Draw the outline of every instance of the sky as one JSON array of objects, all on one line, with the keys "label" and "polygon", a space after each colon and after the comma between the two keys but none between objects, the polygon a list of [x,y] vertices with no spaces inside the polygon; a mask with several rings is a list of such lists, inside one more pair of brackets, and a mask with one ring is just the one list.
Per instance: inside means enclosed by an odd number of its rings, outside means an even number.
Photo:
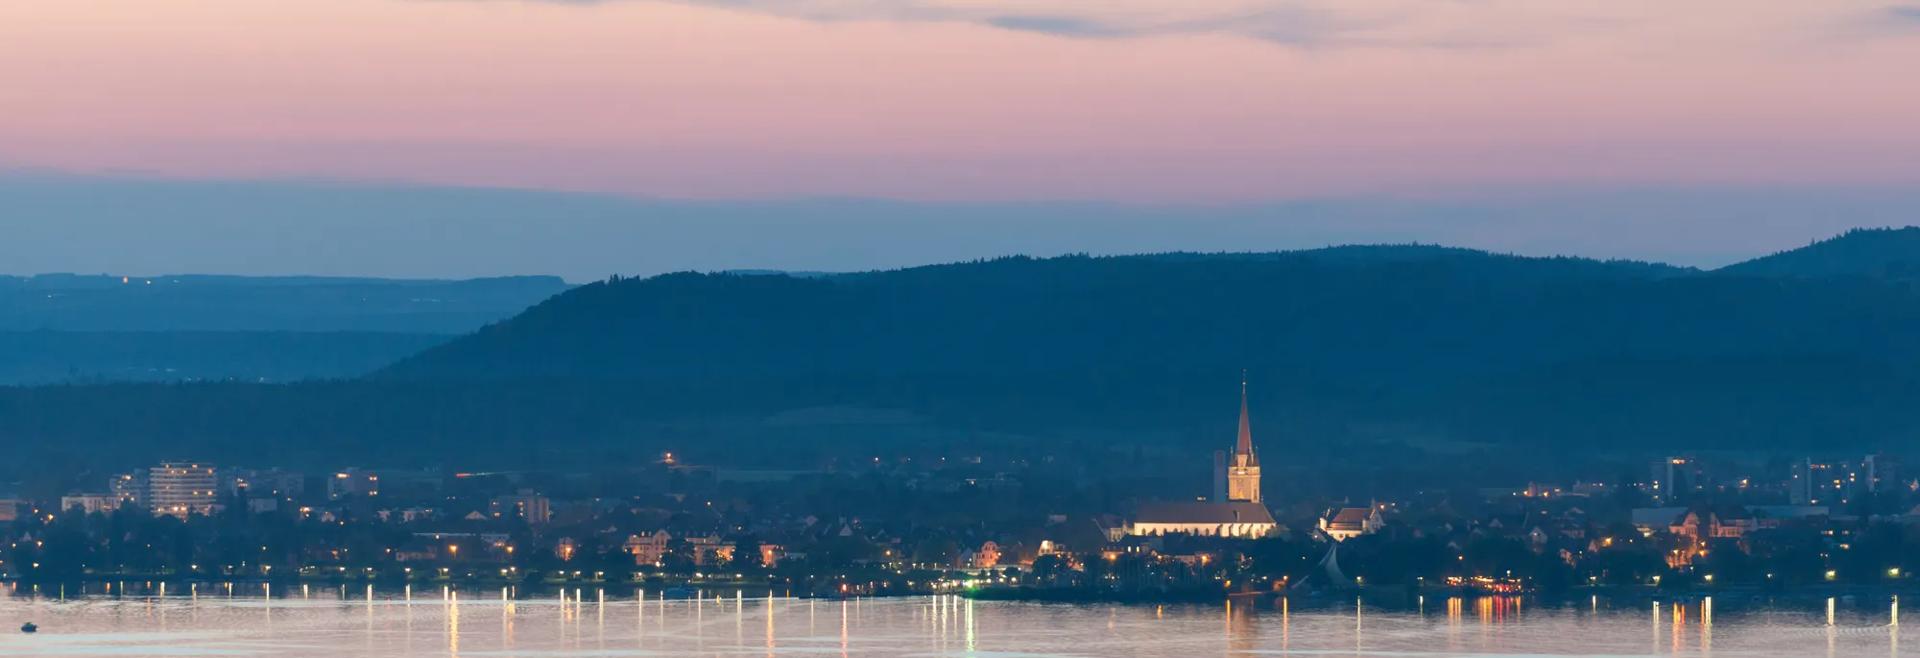
[{"label": "sky", "polygon": [[[1258,249],[1371,240],[1427,240],[1504,250],[1657,258],[1705,265],[1791,246],[1847,226],[1909,222],[1920,185],[1920,2],[1697,0],[388,0],[0,0],[0,194],[0,228],[43,237],[0,271],[236,267],[252,273],[351,268],[361,273],[662,271],[705,257],[717,267],[836,263],[847,270],[905,260],[984,256],[930,241],[1021,251],[1229,247]],[[247,187],[318,194],[353,188],[372,200],[354,209],[402,223],[426,221],[375,201],[397,186],[444,199],[435,216],[490,215],[500,194],[568,194],[578,204],[613,203],[611,231],[564,233],[585,220],[534,204],[518,222],[555,231],[553,248],[593,249],[610,236],[689,236],[657,257],[580,264],[559,253],[498,263],[433,254],[413,263],[329,242],[326,259],[249,259],[231,252],[261,247],[208,230],[286,209],[224,203],[216,217],[182,199]],[[834,198],[941,219],[938,231],[879,223],[894,240],[852,252],[805,245],[872,241],[831,220]],[[787,251],[757,247],[710,211],[744,208],[809,239]],[[139,258],[100,239],[100,227],[198,241],[196,252]],[[144,196],[152,205],[114,221],[104,210],[27,204],[27,195]],[[309,217],[314,236],[363,236],[365,218]],[[1260,225],[1229,240],[1204,228],[1223,216]],[[1779,217],[1760,198],[1790,199],[1805,217]],[[982,215],[1017,207],[1027,223],[1011,228]],[[1638,213],[1627,219],[1564,211],[1597,206]]]}]

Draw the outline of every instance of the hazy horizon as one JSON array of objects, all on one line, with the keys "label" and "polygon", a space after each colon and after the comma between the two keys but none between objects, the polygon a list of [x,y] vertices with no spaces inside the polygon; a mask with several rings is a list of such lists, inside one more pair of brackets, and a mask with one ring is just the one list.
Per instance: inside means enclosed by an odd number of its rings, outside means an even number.
[{"label": "hazy horizon", "polygon": [[1920,187],[1582,187],[1490,189],[1422,194],[1287,199],[1242,204],[1147,204],[1088,201],[943,203],[851,198],[706,200],[654,199],[522,189],[427,186],[417,184],[299,180],[188,180],[17,172],[0,176],[9,239],[0,244],[0,272],[16,276],[48,273],[297,275],[420,278],[555,275],[578,283],[614,274],[643,276],[671,271],[747,269],[845,271],[894,268],[1011,255],[1118,254],[1178,251],[1277,251],[1346,244],[1423,243],[1525,255],[1644,260],[1708,269],[1796,247],[1855,228],[1908,225],[1920,221]]}]

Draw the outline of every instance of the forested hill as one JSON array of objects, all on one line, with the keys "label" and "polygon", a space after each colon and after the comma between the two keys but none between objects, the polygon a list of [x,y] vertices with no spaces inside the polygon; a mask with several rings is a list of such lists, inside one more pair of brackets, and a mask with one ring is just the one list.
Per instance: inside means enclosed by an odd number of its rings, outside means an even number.
[{"label": "forested hill", "polygon": [[1721,268],[1720,273],[1765,276],[1829,277],[1838,276],[1854,276],[1902,279],[1920,279],[1920,227],[1859,229],[1797,249],[1782,252]]},{"label": "forested hill", "polygon": [[1713,276],[1646,264],[1512,257],[1437,248],[1344,248],[1287,254],[1018,258],[814,278],[683,274],[585,285],[499,324],[400,362],[380,376],[401,379],[540,378],[573,377],[670,381],[757,377],[946,376],[1026,377],[1074,372],[1215,372],[1308,370],[1356,382],[1454,380],[1563,364],[1607,360],[1851,357],[1879,361],[1920,357],[1920,305],[1908,287],[1874,282]]},{"label": "forested hill", "polygon": [[1862,276],[1779,276],[1567,258],[1526,258],[1414,245],[1344,248],[1273,254],[1170,254],[1118,257],[1013,258],[853,274],[691,273],[604,281],[571,289],[506,320],[415,355],[362,380],[263,386],[232,383],[0,388],[0,442],[15,447],[15,464],[125,462],[186,454],[248,464],[447,464],[485,467],[637,463],[668,449],[720,463],[815,464],[822,453],[866,455],[1005,448],[1064,453],[1145,447],[1196,462],[1231,438],[1240,372],[1249,374],[1256,435],[1278,469],[1397,463],[1425,472],[1466,445],[1481,465],[1699,449],[1825,453],[1913,446],[1920,428],[1920,295],[1905,279]]},{"label": "forested hill", "polygon": [[[1390,423],[1416,435],[1540,448],[1832,447],[1894,444],[1920,436],[1920,354],[1920,295],[1905,281],[1865,277],[1763,276],[1573,258],[1524,258],[1442,247],[1351,247],[1274,254],[1170,254],[1118,257],[1010,258],[888,271],[808,277],[684,274],[607,281],[576,288],[514,318],[403,361],[374,376],[385,384],[558,381],[668,388],[697,399],[704,390],[744,417],[811,405],[906,409],[937,425],[1029,431],[1093,427],[1116,432],[1169,428],[1199,435],[1243,368],[1256,381],[1255,405],[1306,440],[1330,440]],[[614,417],[665,413],[629,396]]]}]

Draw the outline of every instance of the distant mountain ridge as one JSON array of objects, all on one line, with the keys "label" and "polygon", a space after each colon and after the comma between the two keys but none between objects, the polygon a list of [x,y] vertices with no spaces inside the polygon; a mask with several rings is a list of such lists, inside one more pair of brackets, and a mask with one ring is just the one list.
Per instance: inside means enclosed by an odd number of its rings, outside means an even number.
[{"label": "distant mountain ridge", "polygon": [[359,376],[429,346],[510,316],[568,287],[555,277],[510,277],[468,280],[418,280],[327,277],[254,277],[211,275],[130,276],[47,274],[28,277],[0,277],[0,385],[112,381],[182,381],[231,379],[274,382]]},{"label": "distant mountain ridge", "polygon": [[72,384],[79,383],[220,381],[283,382],[319,379],[343,379],[361,376],[403,357],[448,340],[446,335],[415,333],[258,331],[238,332],[165,331],[154,332],[25,331],[0,333],[0,385]]},{"label": "distant mountain ridge", "polygon": [[505,277],[464,280],[425,280],[327,277],[257,277],[210,275],[134,276],[46,274],[29,277],[0,277],[0,331],[364,331],[457,334],[508,316],[568,288],[558,277]]}]

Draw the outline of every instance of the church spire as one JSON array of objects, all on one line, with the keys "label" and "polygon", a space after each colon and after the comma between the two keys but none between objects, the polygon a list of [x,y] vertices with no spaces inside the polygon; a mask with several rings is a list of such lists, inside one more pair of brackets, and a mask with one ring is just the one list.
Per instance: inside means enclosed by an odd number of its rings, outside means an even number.
[{"label": "church spire", "polygon": [[1235,449],[1235,455],[1244,455],[1251,456],[1253,452],[1247,397],[1247,379],[1245,371],[1243,370],[1241,397],[1241,404],[1236,444]]},{"label": "church spire", "polygon": [[1240,415],[1235,450],[1229,461],[1226,475],[1229,501],[1260,503],[1260,466],[1252,444],[1246,375],[1243,370]]}]

